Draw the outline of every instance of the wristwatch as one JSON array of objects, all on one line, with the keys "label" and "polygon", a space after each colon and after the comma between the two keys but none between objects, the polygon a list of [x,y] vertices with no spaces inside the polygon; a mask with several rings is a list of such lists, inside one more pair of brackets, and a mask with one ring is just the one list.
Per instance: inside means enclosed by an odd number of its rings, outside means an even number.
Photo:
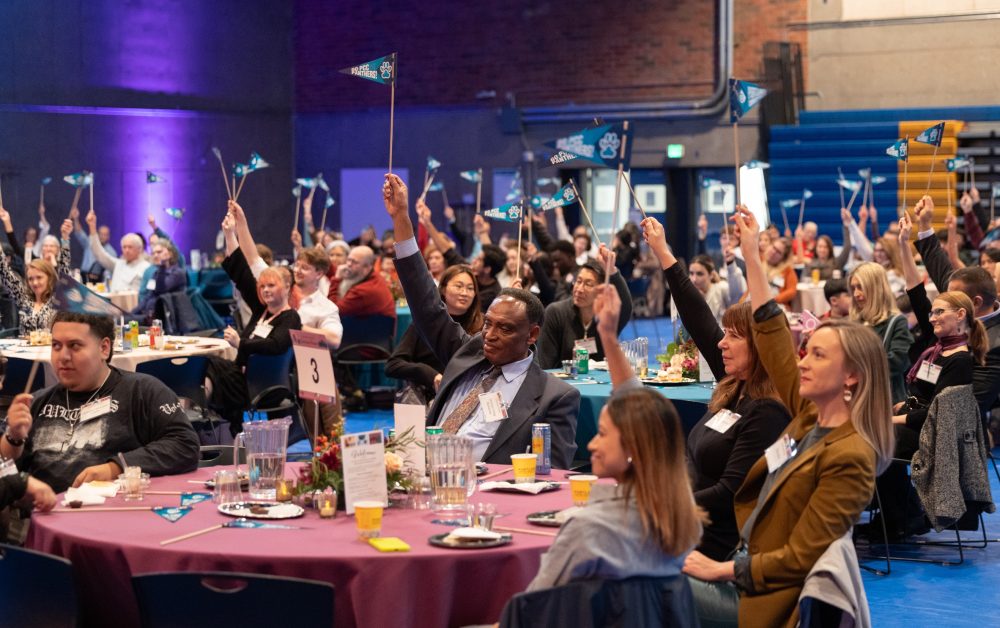
[{"label": "wristwatch", "polygon": [[21,447],[26,443],[26,438],[22,438],[18,439],[12,438],[8,432],[4,432],[4,437],[12,447]]}]

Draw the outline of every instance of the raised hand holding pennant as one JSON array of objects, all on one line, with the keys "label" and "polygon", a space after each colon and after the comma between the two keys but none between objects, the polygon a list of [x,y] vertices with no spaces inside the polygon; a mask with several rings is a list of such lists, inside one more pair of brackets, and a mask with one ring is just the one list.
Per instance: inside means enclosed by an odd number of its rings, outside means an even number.
[{"label": "raised hand holding pennant", "polygon": [[[740,177],[739,173],[740,161],[738,121],[767,95],[767,90],[754,83],[729,78],[730,121],[733,129],[734,155],[734,163],[736,192],[735,205],[739,205],[741,200]],[[726,222],[728,233],[728,220]]]},{"label": "raised hand holding pennant", "polygon": [[390,127],[388,173],[392,173],[393,138],[394,132],[394,103],[395,87],[397,76],[397,52],[393,53],[368,62],[342,69],[339,72],[361,78],[381,84],[390,84],[391,91],[390,102]]}]

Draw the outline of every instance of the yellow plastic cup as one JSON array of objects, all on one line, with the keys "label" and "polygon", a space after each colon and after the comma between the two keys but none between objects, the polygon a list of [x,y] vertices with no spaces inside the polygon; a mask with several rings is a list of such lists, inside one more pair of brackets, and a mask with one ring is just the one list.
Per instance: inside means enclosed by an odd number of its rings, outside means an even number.
[{"label": "yellow plastic cup", "polygon": [[356,526],[360,538],[375,538],[380,536],[381,530],[383,510],[384,506],[382,502],[374,501],[358,501],[354,503]]},{"label": "yellow plastic cup", "polygon": [[515,483],[531,483],[535,482],[537,460],[538,454],[534,453],[527,453],[523,454],[515,454],[511,455],[511,460]]},{"label": "yellow plastic cup", "polygon": [[582,507],[588,504],[592,485],[598,478],[594,475],[574,475],[569,478],[572,499],[574,506]]}]

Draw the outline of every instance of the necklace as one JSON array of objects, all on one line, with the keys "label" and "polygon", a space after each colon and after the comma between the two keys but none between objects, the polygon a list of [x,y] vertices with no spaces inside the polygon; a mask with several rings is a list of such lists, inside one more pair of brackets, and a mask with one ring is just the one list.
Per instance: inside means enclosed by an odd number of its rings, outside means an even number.
[{"label": "necklace", "polygon": [[66,415],[63,419],[69,423],[70,428],[61,450],[65,451],[74,435],[76,426],[79,422],[82,415],[82,408],[92,402],[107,382],[112,371],[110,370],[100,385],[91,395],[85,403],[80,406],[74,418],[70,406],[68,392],[68,388],[64,389],[66,405]]}]

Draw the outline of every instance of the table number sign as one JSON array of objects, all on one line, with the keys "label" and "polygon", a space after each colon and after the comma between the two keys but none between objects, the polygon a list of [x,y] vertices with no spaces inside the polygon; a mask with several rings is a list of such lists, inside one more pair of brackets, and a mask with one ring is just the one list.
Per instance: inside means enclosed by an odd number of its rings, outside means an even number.
[{"label": "table number sign", "polygon": [[322,335],[296,330],[290,331],[299,379],[299,396],[304,399],[309,399],[320,402],[331,402],[335,401],[337,391],[330,350]]}]

